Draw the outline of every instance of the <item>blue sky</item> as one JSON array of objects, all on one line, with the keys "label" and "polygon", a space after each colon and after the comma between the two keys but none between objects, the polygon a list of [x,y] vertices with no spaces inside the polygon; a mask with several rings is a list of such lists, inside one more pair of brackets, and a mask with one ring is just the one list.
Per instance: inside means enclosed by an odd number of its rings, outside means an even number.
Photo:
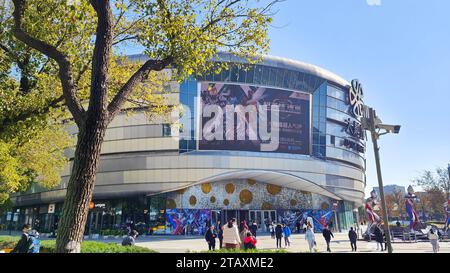
[{"label": "blue sky", "polygon": [[[450,9],[450,1],[442,0],[288,0],[278,5],[278,11],[269,34],[272,41],[270,54],[299,60],[314,64],[329,70],[348,80],[357,78],[363,83],[365,90],[365,103],[377,109],[378,114],[385,123],[403,125],[400,135],[384,135],[379,141],[384,184],[410,185],[412,179],[420,174],[421,170],[447,166],[450,161],[450,21],[448,16]],[[366,195],[377,184],[375,164],[371,142],[369,142],[367,153],[367,182]],[[380,2],[380,5],[369,5],[370,2]]]}]

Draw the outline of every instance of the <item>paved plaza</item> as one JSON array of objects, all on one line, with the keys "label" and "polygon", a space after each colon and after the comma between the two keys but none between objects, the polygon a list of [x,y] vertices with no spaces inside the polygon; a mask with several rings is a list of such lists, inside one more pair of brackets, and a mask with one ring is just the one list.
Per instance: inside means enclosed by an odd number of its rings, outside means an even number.
[{"label": "paved plaza", "polygon": [[[189,251],[199,252],[207,250],[207,244],[203,237],[187,238],[180,236],[176,237],[160,236],[156,237],[138,238],[137,243],[138,246],[147,247],[162,253],[185,253]],[[432,253],[432,247],[430,242],[420,242],[414,243],[403,242],[400,240],[396,240],[393,245],[394,253]],[[337,233],[331,244],[331,249],[333,253],[351,253],[351,249],[347,234],[343,233]],[[303,234],[293,234],[291,246],[285,249],[289,252],[297,253],[302,252],[308,252],[309,250]],[[275,250],[276,241],[268,235],[257,236],[258,241],[257,245],[258,249]],[[375,241],[370,242],[364,241],[357,241],[358,252],[363,253],[382,253],[377,250]],[[317,248],[318,252],[326,252],[326,244],[321,234],[316,234]],[[440,253],[450,253],[450,242],[440,242]],[[284,247],[284,239],[282,244]]]}]

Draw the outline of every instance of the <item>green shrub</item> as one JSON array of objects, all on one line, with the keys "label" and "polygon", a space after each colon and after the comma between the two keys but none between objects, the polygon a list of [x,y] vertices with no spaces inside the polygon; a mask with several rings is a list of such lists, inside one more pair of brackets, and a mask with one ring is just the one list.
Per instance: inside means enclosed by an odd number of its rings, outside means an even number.
[{"label": "green shrub", "polygon": [[[81,243],[81,253],[157,253],[156,251],[148,249],[143,247],[135,246],[122,246],[116,243],[107,243],[91,241],[86,241]],[[0,249],[9,248],[14,248],[20,237],[0,236]],[[55,240],[41,240],[41,253],[54,253],[56,248],[56,244]]]}]

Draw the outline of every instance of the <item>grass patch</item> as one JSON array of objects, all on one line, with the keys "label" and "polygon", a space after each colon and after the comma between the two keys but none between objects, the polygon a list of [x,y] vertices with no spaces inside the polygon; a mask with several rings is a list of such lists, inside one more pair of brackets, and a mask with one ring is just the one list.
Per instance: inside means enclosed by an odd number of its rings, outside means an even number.
[{"label": "grass patch", "polygon": [[[107,243],[92,241],[86,241],[81,243],[81,253],[159,253],[155,251],[147,248],[136,246],[122,246],[116,243]],[[10,248],[14,248],[18,241],[19,241],[20,237],[4,236],[0,236],[0,249]],[[55,253],[56,245],[56,240],[41,240],[41,247],[40,251],[43,253]]]}]

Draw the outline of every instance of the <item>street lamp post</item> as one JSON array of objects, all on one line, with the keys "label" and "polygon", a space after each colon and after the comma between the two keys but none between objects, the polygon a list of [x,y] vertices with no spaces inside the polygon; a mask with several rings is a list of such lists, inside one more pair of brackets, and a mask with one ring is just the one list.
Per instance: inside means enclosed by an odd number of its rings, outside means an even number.
[{"label": "street lamp post", "polygon": [[[385,232],[388,250],[389,254],[393,252],[389,227],[388,218],[382,178],[379,151],[379,147],[377,141],[380,136],[389,133],[398,133],[400,129],[400,126],[396,126],[388,125],[381,124],[381,120],[377,117],[374,109],[368,107],[368,118],[367,114],[363,121],[364,127],[366,130],[370,131],[374,149],[378,180],[381,202],[383,218]],[[386,131],[380,134],[379,132],[382,128]]]}]

